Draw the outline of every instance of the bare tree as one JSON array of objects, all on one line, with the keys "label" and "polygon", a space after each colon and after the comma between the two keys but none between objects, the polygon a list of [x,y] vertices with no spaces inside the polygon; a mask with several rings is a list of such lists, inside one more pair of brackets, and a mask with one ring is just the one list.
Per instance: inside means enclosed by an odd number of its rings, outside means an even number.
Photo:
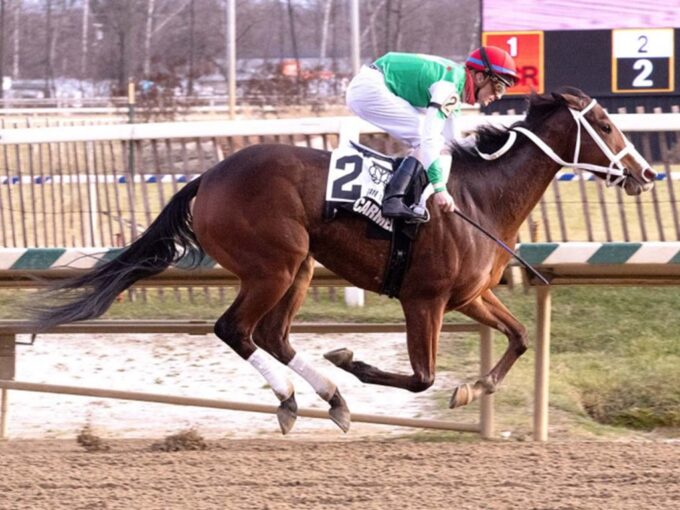
[{"label": "bare tree", "polygon": [[325,0],[323,15],[322,28],[321,36],[320,57],[321,61],[323,62],[326,56],[326,52],[328,33],[328,29],[330,21],[330,17],[333,0]]},{"label": "bare tree", "polygon": [[195,63],[195,0],[191,0],[189,6],[189,17],[190,21],[189,26],[189,34],[188,77],[186,95],[193,95],[194,85]]},{"label": "bare tree", "polygon": [[361,41],[365,41],[370,35],[370,50],[369,54],[376,59],[379,55],[378,36],[376,26],[377,21],[386,0],[379,0],[376,2],[368,2],[366,7],[368,15],[363,18],[368,20],[367,21],[364,26],[360,37]]},{"label": "bare tree", "polygon": [[151,49],[151,41],[153,26],[155,7],[155,0],[148,0],[147,5],[144,44],[143,67],[143,75],[146,79],[150,74],[150,61],[151,57],[150,53]]},{"label": "bare tree", "polygon": [[85,79],[87,71],[88,51],[89,43],[88,45],[89,23],[89,2],[86,0],[83,2],[82,15],[82,27],[81,50],[81,57],[80,76],[81,82]]},{"label": "bare tree", "polygon": [[387,0],[385,7],[385,31],[383,53],[389,52],[391,43],[390,37],[391,35],[391,24],[392,4],[392,0]]},{"label": "bare tree", "polygon": [[53,68],[53,30],[52,7],[52,0],[46,0],[45,37],[45,59],[44,78],[45,82],[44,87],[44,97],[48,98],[52,96],[53,81],[54,77]]},{"label": "bare tree", "polygon": [[55,8],[51,16],[51,29],[48,33],[47,57],[49,73],[47,77],[50,89],[50,98],[55,94],[55,77],[58,75],[63,75],[67,73],[77,72],[77,61],[68,57],[67,55],[76,54],[77,48],[71,48],[75,51],[66,51],[60,55],[60,61],[57,61],[57,50],[60,46],[64,48],[73,42],[77,42],[76,30],[70,35],[69,40],[62,43],[61,40],[65,33],[64,29],[65,25],[71,21],[68,15],[72,12],[73,0],[48,0]]},{"label": "bare tree", "polygon": [[0,0],[0,99],[4,97],[4,78],[5,74],[4,63],[5,41],[6,26],[5,25],[5,0]]},{"label": "bare tree", "polygon": [[292,0],[287,0],[287,4],[288,16],[290,28],[290,34],[293,54],[296,64],[296,76],[295,78],[299,94],[301,91],[301,74],[300,76],[301,70],[300,57],[298,49],[297,40],[297,34],[295,28],[294,17],[294,13],[292,4]]},{"label": "bare tree", "polygon": [[[132,76],[135,68],[134,59],[135,35],[139,34],[139,19],[135,0],[91,0],[92,11],[103,26],[106,38],[107,33],[110,39],[109,44],[104,44],[104,48],[112,50],[113,58],[114,75],[117,82],[116,90],[121,95],[125,93],[128,79]],[[105,65],[108,63],[101,58],[100,65]]]},{"label": "bare tree", "polygon": [[181,3],[173,2],[165,6],[173,8],[167,12],[161,12],[157,7],[156,0],[147,0],[147,5],[145,25],[144,38],[143,68],[142,70],[143,76],[148,77],[151,75],[152,41],[154,36],[162,30],[184,11],[188,4],[192,1],[192,9],[194,9],[192,0],[183,0]]},{"label": "bare tree", "polygon": [[14,19],[13,42],[13,56],[12,75],[13,79],[19,79],[19,65],[20,43],[20,32],[19,32],[21,12],[21,0],[14,0]]},{"label": "bare tree", "polygon": [[401,45],[403,38],[402,28],[402,24],[404,13],[404,9],[403,0],[397,0],[397,4],[395,7],[395,22],[394,39],[393,46],[394,50],[399,51],[402,49]]},{"label": "bare tree", "polygon": [[[37,79],[49,90],[55,78],[75,77],[85,80],[116,80],[119,93],[124,91],[129,76],[166,77],[176,85],[185,79],[187,93],[196,92],[198,78],[218,71],[226,75],[225,48],[224,0],[0,0],[4,13],[0,54],[4,74],[10,74],[9,61],[13,78]],[[246,59],[263,59],[271,72],[276,72],[276,66],[270,65],[284,59],[295,59],[299,68],[309,58],[331,60],[330,69],[340,74],[349,72],[350,46],[347,35],[349,28],[348,2],[328,0],[236,0],[237,20],[237,44],[241,77]],[[370,60],[389,50],[431,53],[458,59],[479,43],[479,0],[362,0],[361,5],[361,38],[364,55]]]}]

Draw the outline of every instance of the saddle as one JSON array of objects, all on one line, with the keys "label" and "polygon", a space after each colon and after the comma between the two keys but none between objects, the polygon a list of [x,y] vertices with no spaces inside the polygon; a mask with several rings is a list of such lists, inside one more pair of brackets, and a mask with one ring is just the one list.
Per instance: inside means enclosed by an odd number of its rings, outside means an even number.
[{"label": "saddle", "polygon": [[[391,297],[398,297],[404,276],[410,264],[411,248],[419,230],[420,223],[407,223],[402,220],[387,218],[382,215],[382,203],[385,187],[402,159],[387,156],[355,142],[350,142],[349,146],[341,147],[333,151],[329,168],[324,213],[324,218],[329,222],[341,214],[359,215],[367,221],[366,237],[373,239],[381,239],[390,240],[390,253],[385,269],[383,281],[380,292]],[[414,179],[405,198],[407,204],[425,208],[425,202],[433,190],[423,170]]]}]

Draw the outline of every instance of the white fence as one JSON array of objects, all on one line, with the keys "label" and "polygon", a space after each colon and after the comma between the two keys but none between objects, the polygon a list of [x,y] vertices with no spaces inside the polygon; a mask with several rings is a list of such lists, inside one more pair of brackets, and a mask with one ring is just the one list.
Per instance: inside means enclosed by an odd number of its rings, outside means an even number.
[{"label": "white fence", "polygon": [[[377,133],[383,132],[371,124],[355,117],[338,116],[329,117],[286,119],[176,122],[108,125],[77,127],[60,127],[26,128],[0,130],[0,144],[22,144],[91,141],[156,140],[160,139],[207,138],[238,136],[287,135],[307,135]],[[639,132],[680,131],[680,113],[647,113],[643,114],[611,114],[614,123],[625,132]],[[484,124],[507,126],[523,118],[522,115],[471,115],[462,116],[456,120],[456,128],[462,133],[467,133]]]},{"label": "white fence", "polygon": [[[335,142],[360,133],[369,134],[381,133],[374,126],[352,117],[327,117],[321,118],[261,120],[243,120],[219,122],[190,122],[56,128],[16,129],[0,131],[0,147],[34,146],[38,145],[83,143],[83,151],[88,153],[92,161],[96,160],[95,142],[124,142],[130,146],[134,142],[148,142],[152,144],[161,140],[198,140],[224,138],[234,136],[243,137],[254,136],[306,136],[303,143],[312,147],[331,148],[325,135],[333,135]],[[612,120],[624,131],[630,133],[669,132],[680,133],[680,114],[660,114],[612,114]],[[457,127],[461,133],[466,133],[485,123],[508,125],[520,119],[520,115],[506,116],[490,116],[464,115],[457,120]],[[539,318],[540,327],[539,335],[549,336],[549,295],[546,290],[542,290]],[[545,413],[538,413],[537,438],[543,438],[545,431]],[[89,220],[94,245],[97,237],[94,233],[98,224],[101,228],[101,220],[93,217]],[[96,184],[98,176],[85,167],[85,173]],[[536,397],[542,409],[547,407],[546,396]],[[90,185],[92,192],[91,205],[96,198],[96,189]],[[540,372],[547,373],[547,362]],[[19,149],[12,156],[21,157]],[[42,241],[36,237],[36,246]],[[94,208],[88,213],[94,213]]]}]

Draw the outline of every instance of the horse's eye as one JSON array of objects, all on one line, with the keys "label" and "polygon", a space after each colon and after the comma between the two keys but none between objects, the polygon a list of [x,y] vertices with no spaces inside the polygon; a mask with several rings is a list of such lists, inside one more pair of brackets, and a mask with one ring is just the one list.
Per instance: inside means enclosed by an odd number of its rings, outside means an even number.
[{"label": "horse's eye", "polygon": [[608,124],[603,124],[601,129],[604,133],[609,134],[612,132],[611,126]]}]

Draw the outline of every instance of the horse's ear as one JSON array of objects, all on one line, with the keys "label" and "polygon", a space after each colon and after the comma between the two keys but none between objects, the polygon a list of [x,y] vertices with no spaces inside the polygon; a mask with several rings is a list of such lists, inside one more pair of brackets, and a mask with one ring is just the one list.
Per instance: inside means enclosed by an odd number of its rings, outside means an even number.
[{"label": "horse's ear", "polygon": [[558,95],[565,103],[569,107],[577,110],[581,110],[587,106],[587,102],[585,98],[581,97],[568,93],[558,94]]}]

